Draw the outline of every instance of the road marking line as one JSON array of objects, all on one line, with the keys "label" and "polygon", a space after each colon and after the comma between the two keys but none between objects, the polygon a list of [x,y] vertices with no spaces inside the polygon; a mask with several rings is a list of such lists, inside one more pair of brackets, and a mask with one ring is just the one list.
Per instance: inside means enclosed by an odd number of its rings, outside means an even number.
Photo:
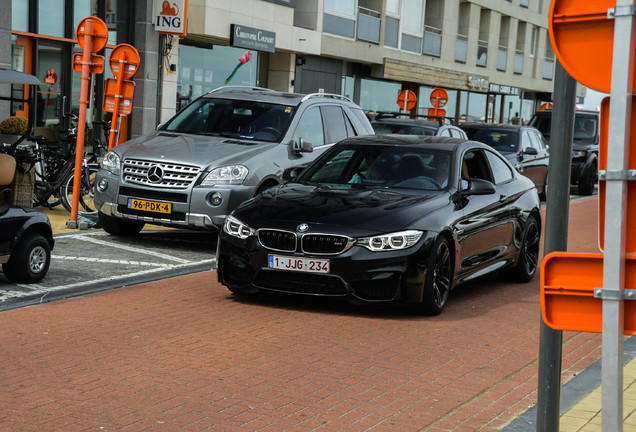
[{"label": "road marking line", "polygon": [[148,274],[154,273],[168,269],[178,269],[206,263],[216,263],[216,258],[209,259],[195,262],[190,262],[183,264],[167,265],[167,267],[149,269],[129,274],[118,275],[87,281],[82,281],[65,285],[49,287],[40,285],[30,284],[31,285],[18,284],[18,286],[31,292],[6,291],[0,290],[0,298],[8,294],[18,298],[31,293],[40,293],[44,294],[40,301],[41,303],[46,295],[56,292],[56,291],[81,286],[88,286],[99,283],[125,279]]},{"label": "road marking line", "polygon": [[90,242],[97,244],[125,250],[142,254],[149,255],[165,259],[170,260],[184,264],[188,264],[192,262],[187,260],[175,257],[165,254],[123,245],[114,244],[110,242],[97,239],[91,237],[87,235],[79,235],[75,238],[82,240]]},{"label": "road marking line", "polygon": [[109,263],[113,264],[134,265],[138,265],[160,267],[170,267],[175,266],[172,264],[158,263],[138,261],[122,260],[106,259],[87,257],[65,256],[52,255],[52,258],[56,259],[69,260],[81,261],[90,262]]}]

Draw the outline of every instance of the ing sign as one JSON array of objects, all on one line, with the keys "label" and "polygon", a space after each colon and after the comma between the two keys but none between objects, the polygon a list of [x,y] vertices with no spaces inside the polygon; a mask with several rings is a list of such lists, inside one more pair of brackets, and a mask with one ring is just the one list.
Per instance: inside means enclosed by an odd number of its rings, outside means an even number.
[{"label": "ing sign", "polygon": [[186,35],[188,0],[154,0],[154,20],[155,30],[160,33],[178,35]]}]

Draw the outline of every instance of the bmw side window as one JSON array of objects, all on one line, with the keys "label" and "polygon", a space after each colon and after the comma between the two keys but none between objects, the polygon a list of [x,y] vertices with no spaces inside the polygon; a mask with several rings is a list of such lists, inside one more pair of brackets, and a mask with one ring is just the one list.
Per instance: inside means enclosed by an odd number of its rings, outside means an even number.
[{"label": "bmw side window", "polygon": [[495,184],[499,184],[504,183],[513,179],[513,174],[511,170],[507,164],[498,156],[491,152],[487,151],[486,154],[493,175],[493,179]]},{"label": "bmw side window", "polygon": [[462,179],[481,179],[493,182],[490,171],[488,169],[488,162],[482,151],[475,149],[476,150],[471,150],[465,153],[463,157],[462,170]]},{"label": "bmw side window", "polygon": [[322,116],[319,107],[311,107],[303,113],[294,135],[294,140],[299,141],[300,137],[310,142],[315,146],[325,145],[325,139],[323,127]]}]

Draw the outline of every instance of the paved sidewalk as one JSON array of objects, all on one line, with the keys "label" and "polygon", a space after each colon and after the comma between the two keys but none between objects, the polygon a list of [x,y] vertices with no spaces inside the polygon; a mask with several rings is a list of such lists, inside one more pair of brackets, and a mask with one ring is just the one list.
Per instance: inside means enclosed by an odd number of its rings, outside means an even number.
[{"label": "paved sidewalk", "polygon": [[[562,386],[561,393],[561,403],[560,432],[601,432],[601,404],[602,388],[601,384],[602,372],[602,362],[600,359]],[[625,339],[624,348],[624,358],[625,362],[624,373],[623,416],[624,420],[623,427],[624,432],[636,431],[636,336]],[[501,432],[536,432],[537,407],[534,406],[504,428]]]},{"label": "paved sidewalk", "polygon": [[[207,335],[212,337],[216,327],[226,320],[236,322],[227,335],[217,334],[218,339],[208,339],[204,344],[211,344],[217,349],[207,354],[210,360],[222,359],[228,363],[216,364],[227,372],[236,372],[237,362],[251,362],[255,370],[272,382],[288,382],[282,378],[287,377],[294,383],[316,377],[318,370],[308,372],[309,376],[293,375],[291,370],[280,372],[285,374],[279,377],[270,373],[274,364],[254,363],[255,355],[268,351],[266,340],[273,341],[272,335],[264,329],[280,328],[281,317],[276,313],[288,308],[274,305],[259,309],[257,313],[268,312],[273,314],[260,317],[263,327],[255,333],[252,345],[237,344],[236,338],[241,332],[257,330],[248,328],[245,314],[252,305],[248,302],[231,301],[231,296],[210,291],[205,280],[210,280],[210,275],[203,274],[183,279],[186,284],[165,280],[162,286],[174,295],[191,291],[203,297],[177,300],[197,314],[219,300],[232,310],[231,315],[221,315],[217,309],[205,311],[209,316],[208,324],[193,320],[191,316],[182,316],[179,325],[171,328],[163,327],[155,335],[158,315],[169,301],[167,297],[161,297],[159,287],[152,287],[148,284],[136,287],[135,291],[118,290],[115,304],[74,300],[66,300],[66,305],[51,303],[42,310],[24,308],[14,318],[24,319],[22,327],[17,323],[5,322],[5,335],[16,335],[11,344],[0,347],[6,359],[30,350],[26,343],[25,324],[29,322],[40,337],[32,341],[35,357],[23,357],[24,364],[4,363],[2,375],[7,391],[21,400],[4,400],[0,395],[0,430],[13,430],[7,420],[16,418],[16,413],[29,409],[37,416],[31,422],[32,428],[20,430],[82,430],[83,425],[108,430],[117,423],[117,430],[201,430],[205,428],[201,419],[209,409],[218,410],[217,418],[225,418],[227,423],[217,424],[212,430],[237,430],[235,420],[255,417],[259,410],[276,403],[274,411],[286,419],[269,425],[262,425],[262,430],[274,430],[273,424],[286,425],[283,429],[292,430],[292,424],[304,424],[306,428],[297,430],[336,430],[314,424],[315,417],[303,418],[305,414],[316,413],[309,405],[305,411],[288,412],[294,405],[290,398],[304,398],[296,393],[281,393],[277,398],[265,403],[268,392],[261,393],[253,400],[259,404],[255,408],[235,399],[228,400],[211,398],[219,389],[225,390],[231,382],[247,389],[258,388],[259,382],[252,382],[249,376],[241,373],[234,378],[224,375],[218,370],[201,365],[208,375],[201,375],[202,370],[175,368],[170,359],[189,359],[199,357],[205,345],[201,345]],[[588,367],[578,369],[568,359],[570,354],[564,337],[563,387],[561,393],[561,432],[592,432],[601,430],[601,372],[600,359]],[[636,354],[636,342],[631,338],[626,340],[625,351],[628,361],[624,370],[624,431],[636,430]],[[534,432],[536,428],[536,405],[511,422],[499,423],[502,432]],[[455,430],[477,430],[465,428],[467,423],[461,423],[462,411],[449,411],[448,417],[423,429],[428,431]],[[344,322],[352,318],[358,331],[363,330],[363,324],[374,324],[381,316],[353,316],[335,311],[327,315],[329,319]],[[65,228],[70,215],[62,209],[46,210],[56,233],[75,231]],[[169,384],[190,389],[192,396],[171,399],[164,391]],[[28,365],[48,364],[47,370],[30,369],[34,374],[32,383],[16,379]],[[150,372],[143,365],[149,358],[157,362],[161,370],[152,370],[150,382],[142,382],[142,372]],[[580,334],[590,352],[599,351],[600,337]],[[315,343],[323,344],[325,349],[330,350],[339,345],[324,345],[331,337],[325,333],[306,335]],[[177,336],[193,343],[183,352],[176,352],[170,347]],[[299,360],[300,349],[308,349],[310,345],[298,340],[296,347],[290,347],[291,360]],[[367,328],[371,335],[379,331],[391,333],[390,327],[399,328],[393,315],[387,314],[389,329]],[[288,339],[310,323],[304,321],[296,327],[285,325],[282,329],[290,333],[282,340]],[[290,310],[295,314],[314,319],[311,309],[294,306]],[[405,423],[389,423],[373,430],[404,430]],[[127,380],[121,382],[128,390],[137,389],[132,394],[125,393],[113,384],[124,375]],[[352,378],[365,376],[361,371],[353,371],[341,377],[342,383]],[[360,409],[350,405],[351,411],[342,413],[343,419],[355,418]],[[461,322],[460,315],[452,317],[449,313],[440,320],[433,320],[438,325],[447,320]],[[132,348],[127,357],[108,357],[126,347]],[[569,241],[570,250],[579,252],[578,239],[573,236]],[[303,364],[311,369],[319,354],[315,353]],[[399,351],[391,351],[368,353],[379,358],[388,353],[397,356]],[[114,396],[107,405],[95,405],[99,398]],[[503,381],[489,390],[495,394],[508,384]],[[524,378],[527,385],[536,385],[536,378],[531,375]],[[426,406],[418,406],[417,411],[409,410],[409,418],[415,413],[426,412]],[[137,411],[132,407],[139,404],[140,397],[147,412]],[[358,355],[374,349],[371,345],[361,346]],[[99,379],[91,379],[85,372],[101,372]],[[463,409],[480,404],[477,399],[464,404]],[[370,399],[359,406],[372,406],[380,400]],[[41,416],[42,412],[56,412],[48,421]],[[578,203],[589,207],[595,198],[589,198]],[[62,345],[62,351],[53,351],[52,342]],[[61,408],[50,411],[47,407],[62,402]],[[112,329],[120,333],[113,340],[109,339]],[[156,343],[154,347],[143,344],[148,338]],[[395,374],[406,376],[406,372],[398,367]],[[329,383],[322,390],[317,387],[315,395],[330,388]],[[450,401],[431,399],[431,405]],[[56,374],[70,374],[70,382]],[[143,302],[150,306],[148,313],[140,306]],[[148,419],[144,423],[131,421],[140,417]],[[339,430],[366,430],[353,426]],[[489,421],[484,430],[491,430],[493,422]],[[106,418],[117,419],[108,424],[102,421]],[[204,387],[200,387],[197,380],[208,382]],[[333,409],[346,409],[344,405],[336,405]],[[41,387],[47,380],[52,387]],[[110,358],[112,368],[103,361]],[[63,395],[56,393],[55,388],[63,390]],[[320,406],[329,401],[318,399]],[[108,370],[112,371],[113,377],[108,379]],[[304,396],[307,402],[315,397]],[[201,298],[211,302],[201,304]],[[353,388],[362,385],[351,382]],[[184,426],[177,429],[170,429],[176,425]],[[566,342],[577,339],[576,334]],[[484,415],[489,410],[484,405]],[[364,420],[374,419],[374,414]],[[134,349],[138,344],[142,351]],[[89,362],[80,363],[83,358]],[[401,383],[400,388],[409,384]],[[458,426],[452,427],[454,420]],[[338,363],[337,357],[331,360]],[[376,386],[371,392],[378,391]],[[388,401],[389,406],[395,402]]]}]

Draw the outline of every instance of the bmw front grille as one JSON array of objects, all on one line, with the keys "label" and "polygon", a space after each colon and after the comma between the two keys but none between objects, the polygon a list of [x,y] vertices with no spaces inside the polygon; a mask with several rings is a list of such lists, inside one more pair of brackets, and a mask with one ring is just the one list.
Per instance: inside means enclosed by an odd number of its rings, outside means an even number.
[{"label": "bmw front grille", "polygon": [[345,236],[329,234],[302,234],[299,238],[294,232],[288,231],[268,229],[261,229],[257,231],[260,244],[264,247],[273,251],[288,252],[301,252],[316,255],[334,255],[342,253],[349,249],[355,243],[354,239]]}]

